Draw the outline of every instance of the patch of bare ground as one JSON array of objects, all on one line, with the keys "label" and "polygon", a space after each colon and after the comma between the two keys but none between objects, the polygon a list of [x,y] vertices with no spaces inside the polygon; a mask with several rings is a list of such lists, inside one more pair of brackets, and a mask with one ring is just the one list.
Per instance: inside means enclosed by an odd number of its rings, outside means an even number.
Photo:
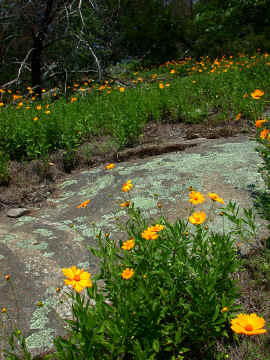
[{"label": "patch of bare ground", "polygon": [[[151,121],[146,124],[142,134],[139,139],[139,143],[120,152],[113,139],[108,136],[96,137],[80,145],[78,149],[72,153],[67,153],[62,149],[53,154],[45,161],[39,160],[19,162],[13,161],[9,163],[9,172],[10,180],[8,186],[0,186],[0,214],[12,207],[42,207],[46,205],[46,199],[56,191],[56,186],[57,182],[62,181],[71,173],[77,173],[85,169],[110,162],[125,161],[152,155],[157,155],[163,153],[185,149],[181,145],[181,141],[202,138],[214,139],[215,138],[236,136],[244,133],[254,135],[254,131],[246,120],[223,122],[208,119],[208,120],[199,124],[194,124],[162,122],[157,122]],[[172,145],[173,144],[179,144],[179,148]],[[128,150],[132,147],[132,151]]]}]

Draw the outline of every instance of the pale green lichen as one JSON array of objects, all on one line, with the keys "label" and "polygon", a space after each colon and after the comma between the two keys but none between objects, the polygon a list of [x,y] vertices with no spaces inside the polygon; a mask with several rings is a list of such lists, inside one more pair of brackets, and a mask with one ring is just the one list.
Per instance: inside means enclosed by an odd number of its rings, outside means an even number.
[{"label": "pale green lichen", "polygon": [[40,229],[33,230],[33,233],[41,234],[40,235],[45,237],[49,237],[53,235],[53,232],[47,229],[42,228],[38,228]]},{"label": "pale green lichen", "polygon": [[102,178],[98,178],[96,182],[95,182],[89,186],[89,185],[78,193],[75,195],[82,197],[92,197],[96,196],[99,192],[106,188],[111,186],[114,182],[115,180],[113,175],[106,175],[106,176]]},{"label": "pale green lichen", "polygon": [[1,240],[0,238],[0,242],[6,244],[10,241],[14,240],[18,237],[17,235],[13,233],[14,234],[9,234],[5,235]]},{"label": "pale green lichen", "polygon": [[74,184],[77,184],[78,182],[79,181],[74,179],[72,180],[68,180],[58,186],[63,189],[66,187],[70,186]]},{"label": "pale green lichen", "polygon": [[47,249],[48,245],[48,243],[44,241],[38,241],[35,239],[23,239],[18,242],[17,241],[16,246],[20,248],[24,248],[34,250],[43,250]]},{"label": "pale green lichen", "polygon": [[54,334],[55,336],[55,331],[52,329],[44,329],[34,333],[26,338],[26,344],[28,349],[46,348],[51,348],[53,344]]}]

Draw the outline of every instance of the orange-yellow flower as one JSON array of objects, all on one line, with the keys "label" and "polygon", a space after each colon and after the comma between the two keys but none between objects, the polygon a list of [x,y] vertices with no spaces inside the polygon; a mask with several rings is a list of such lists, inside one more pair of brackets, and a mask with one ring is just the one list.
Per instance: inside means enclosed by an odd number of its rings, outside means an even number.
[{"label": "orange-yellow flower", "polygon": [[202,224],[206,219],[206,214],[202,211],[198,212],[194,212],[189,218],[189,221],[193,224]]},{"label": "orange-yellow flower", "polygon": [[33,118],[34,121],[37,121],[38,119],[37,115],[36,117]]},{"label": "orange-yellow flower", "polygon": [[4,103],[2,102],[0,102],[0,107],[3,107],[4,105]]},{"label": "orange-yellow flower", "polygon": [[159,88],[162,89],[164,88],[164,84],[163,83],[159,83]]},{"label": "orange-yellow flower", "polygon": [[265,119],[260,119],[256,121],[255,125],[257,128],[261,128],[263,123],[267,122],[267,120]]},{"label": "orange-yellow flower", "polygon": [[13,98],[13,99],[15,102],[18,98],[19,99],[23,97],[20,95],[15,95],[14,93]]},{"label": "orange-yellow flower", "polygon": [[84,269],[77,269],[75,265],[70,268],[63,268],[62,270],[63,274],[68,278],[64,280],[66,285],[70,285],[74,288],[76,292],[81,292],[84,288],[88,287],[92,287],[92,283],[90,279],[91,275],[87,272],[84,271]]},{"label": "orange-yellow flower", "polygon": [[251,94],[251,95],[253,99],[260,99],[260,97],[264,95],[264,92],[262,90],[258,89],[254,90]]},{"label": "orange-yellow flower", "polygon": [[255,313],[250,314],[243,314],[241,313],[235,318],[231,320],[231,329],[238,334],[252,335],[263,334],[261,333],[266,333],[267,330],[262,328],[265,326],[265,321],[262,317],[258,317]]},{"label": "orange-yellow flower", "polygon": [[76,207],[78,208],[83,208],[81,207],[85,208],[91,200],[87,200],[81,203],[81,204]]},{"label": "orange-yellow flower", "polygon": [[238,113],[236,117],[235,118],[236,122],[237,121],[241,118],[241,113]]},{"label": "orange-yellow flower", "polygon": [[162,231],[164,229],[164,225],[155,224],[157,225],[149,227],[148,228],[147,230],[151,231],[156,232]]},{"label": "orange-yellow flower", "polygon": [[131,190],[133,186],[133,183],[132,185],[131,180],[129,180],[123,185],[122,190],[123,192],[127,192]]},{"label": "orange-yellow flower", "polygon": [[72,103],[76,101],[78,99],[76,97],[72,97],[70,102]]},{"label": "orange-yellow flower", "polygon": [[130,201],[128,200],[129,201],[125,201],[125,202],[120,204],[121,207],[129,207],[130,205]]},{"label": "orange-yellow flower", "polygon": [[107,165],[106,165],[105,169],[106,167],[106,171],[107,170],[113,169],[115,166],[115,164],[111,163]]},{"label": "orange-yellow flower", "polygon": [[41,110],[42,106],[41,105],[37,105],[36,108],[37,110]]},{"label": "orange-yellow flower", "polygon": [[141,233],[142,238],[146,239],[147,240],[154,240],[158,238],[158,236],[157,232],[153,231],[154,230],[149,230],[149,228],[145,230]]},{"label": "orange-yellow flower", "polygon": [[134,270],[131,268],[126,268],[122,273],[121,275],[123,279],[127,279],[126,280],[131,278],[134,274]]},{"label": "orange-yellow flower", "polygon": [[135,242],[134,238],[132,238],[124,242],[123,243],[123,244],[121,248],[124,250],[130,250],[135,246]]},{"label": "orange-yellow flower", "polygon": [[223,313],[228,311],[228,307],[223,307],[221,311]]},{"label": "orange-yellow flower", "polygon": [[269,132],[269,130],[267,129],[263,129],[265,130],[261,131],[260,136],[261,139],[265,139]]},{"label": "orange-yellow flower", "polygon": [[219,202],[223,204],[224,204],[224,202],[223,198],[219,197],[217,194],[213,193],[208,193],[208,196],[214,201]]},{"label": "orange-yellow flower", "polygon": [[120,87],[119,91],[120,89],[120,92],[124,92],[125,90],[125,88],[124,87]]},{"label": "orange-yellow flower", "polygon": [[176,73],[175,72],[175,70],[173,69],[169,72],[172,74]]},{"label": "orange-yellow flower", "polygon": [[192,191],[189,195],[190,199],[189,202],[190,202],[194,205],[200,204],[204,202],[205,200],[203,194],[202,194],[199,192]]}]

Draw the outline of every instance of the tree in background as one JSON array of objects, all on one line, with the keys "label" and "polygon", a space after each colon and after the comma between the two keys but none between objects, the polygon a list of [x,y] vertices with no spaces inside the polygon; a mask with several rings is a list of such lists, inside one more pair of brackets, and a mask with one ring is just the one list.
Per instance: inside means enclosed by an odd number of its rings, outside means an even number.
[{"label": "tree in background", "polygon": [[[45,80],[49,80],[56,76],[60,76],[66,80],[74,72],[82,72],[97,71],[101,77],[100,65],[92,46],[91,42],[92,38],[88,35],[84,17],[95,10],[96,4],[91,0],[15,0],[2,0],[0,15],[0,35],[2,39],[1,64],[1,71],[2,75],[7,69],[9,76],[13,75],[14,78],[2,86],[7,87],[13,84],[17,85],[22,81],[26,81],[31,80],[31,84],[37,96],[41,96],[41,87]],[[77,64],[84,56],[88,57],[86,63],[89,67],[86,69],[78,68]],[[91,68],[94,64],[96,69]]]},{"label": "tree in background", "polygon": [[268,0],[201,0],[193,6],[194,14],[194,20],[189,30],[190,37],[194,39],[193,54],[197,56],[208,55],[215,57],[227,54],[234,54],[240,52],[245,52],[249,53],[254,52],[258,48],[264,51],[270,51],[270,8]]}]

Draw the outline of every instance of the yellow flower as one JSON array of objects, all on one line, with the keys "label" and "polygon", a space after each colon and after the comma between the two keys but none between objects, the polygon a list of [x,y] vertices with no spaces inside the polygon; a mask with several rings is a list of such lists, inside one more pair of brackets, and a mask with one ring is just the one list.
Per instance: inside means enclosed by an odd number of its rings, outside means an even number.
[{"label": "yellow flower", "polygon": [[166,87],[170,87],[170,83],[166,83],[165,87],[166,85]]},{"label": "yellow flower", "polygon": [[127,279],[126,280],[131,278],[134,274],[134,270],[131,268],[126,268],[122,273],[121,275],[123,279]]},{"label": "yellow flower", "polygon": [[134,238],[132,238],[124,242],[121,248],[124,250],[131,250],[135,245],[135,243]]},{"label": "yellow flower", "polygon": [[235,318],[231,320],[231,329],[238,334],[252,335],[263,334],[261,333],[266,333],[267,329],[262,329],[265,325],[265,321],[262,317],[258,317],[255,313],[250,314],[250,315],[241,313]]},{"label": "yellow flower", "polygon": [[216,194],[214,193],[208,193],[208,196],[214,201],[219,202],[223,204],[224,204],[224,200]]},{"label": "yellow flower", "polygon": [[84,269],[77,269],[75,265],[70,268],[63,268],[62,270],[63,274],[68,278],[64,280],[66,285],[70,285],[74,288],[76,292],[80,292],[81,291],[86,287],[92,287],[92,283],[90,279],[91,275],[87,272],[84,271]]},{"label": "yellow flower", "polygon": [[164,229],[164,225],[155,224],[157,225],[149,227],[148,228],[147,230],[153,232],[158,232]]},{"label": "yellow flower", "polygon": [[202,224],[206,219],[206,214],[202,211],[198,212],[194,212],[189,218],[189,221],[193,224]]},{"label": "yellow flower", "polygon": [[164,88],[164,84],[163,83],[159,83],[159,88],[162,89]]},{"label": "yellow flower", "polygon": [[15,95],[14,93],[13,98],[13,99],[15,102],[18,98],[19,99],[23,97],[20,95]]},{"label": "yellow flower", "polygon": [[40,105],[36,106],[37,111],[38,110],[41,110],[42,106],[41,108],[41,105]]},{"label": "yellow flower", "polygon": [[51,113],[50,110],[46,110],[45,113],[45,114],[49,115]]},{"label": "yellow flower", "polygon": [[6,313],[7,311],[7,310],[4,306],[1,310],[2,313]]},{"label": "yellow flower", "polygon": [[189,195],[190,199],[189,202],[190,202],[194,205],[200,204],[204,202],[205,200],[203,194],[202,194],[199,192],[192,191]]},{"label": "yellow flower", "polygon": [[153,80],[157,78],[157,74],[153,74],[152,77]]},{"label": "yellow flower", "polygon": [[38,119],[37,115],[36,117],[33,118],[34,121],[37,121]]},{"label": "yellow flower", "polygon": [[261,139],[265,139],[269,132],[269,130],[267,129],[263,129],[265,130],[261,131],[260,136]]},{"label": "yellow flower", "polygon": [[124,92],[125,90],[125,88],[124,87],[120,87],[119,91],[120,89],[120,92]]},{"label": "yellow flower", "polygon": [[72,97],[70,102],[72,103],[76,101],[78,99],[76,97]]},{"label": "yellow flower", "polygon": [[173,69],[169,72],[172,74],[176,73],[175,72],[175,70]]},{"label": "yellow flower", "polygon": [[91,200],[87,200],[81,203],[81,204],[76,207],[78,208],[83,208],[81,207],[85,208]]},{"label": "yellow flower", "polygon": [[130,205],[130,201],[128,200],[129,201],[125,201],[125,202],[120,204],[121,207],[129,207]]},{"label": "yellow flower", "polygon": [[228,311],[228,307],[223,307],[221,311],[223,313]]},{"label": "yellow flower", "polygon": [[251,95],[253,99],[260,99],[260,97],[264,95],[264,92],[262,90],[258,89],[254,90],[251,94]]},{"label": "yellow flower", "polygon": [[158,234],[154,231],[149,230],[149,228],[145,230],[141,233],[142,238],[146,239],[147,240],[154,240],[158,238]]},{"label": "yellow flower", "polygon": [[3,107],[4,105],[4,103],[2,102],[0,102],[0,107]]},{"label": "yellow flower", "polygon": [[113,169],[115,166],[115,164],[111,163],[107,165],[106,165],[105,169],[106,167],[106,171],[107,170]]},{"label": "yellow flower", "polygon": [[267,120],[265,119],[260,119],[256,121],[255,125],[257,128],[261,128],[263,123],[267,122]]},{"label": "yellow flower", "polygon": [[127,192],[131,190],[133,186],[133,183],[132,185],[131,180],[129,180],[123,185],[122,190],[123,192]]}]

